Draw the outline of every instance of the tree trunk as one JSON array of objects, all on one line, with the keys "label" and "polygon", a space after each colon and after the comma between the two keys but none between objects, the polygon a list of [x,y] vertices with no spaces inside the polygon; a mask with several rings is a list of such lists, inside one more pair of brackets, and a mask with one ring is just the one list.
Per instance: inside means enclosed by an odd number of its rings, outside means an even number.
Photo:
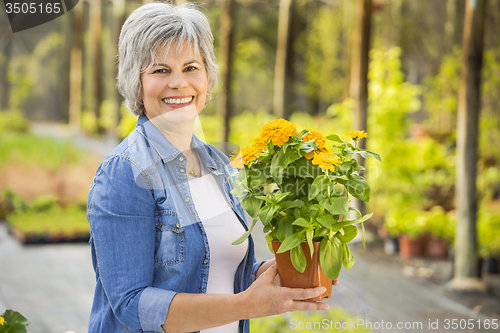
[{"label": "tree trunk", "polygon": [[75,6],[70,13],[73,19],[72,24],[73,33],[70,57],[70,86],[69,109],[69,124],[73,131],[77,131],[80,127],[80,121],[82,102],[82,82],[83,60],[83,6]]},{"label": "tree trunk", "polygon": [[232,115],[233,105],[232,101],[233,97],[232,84],[232,70],[234,41],[234,12],[235,0],[225,0],[222,5],[222,11],[220,21],[220,52],[219,56],[221,67],[220,65],[220,70],[223,88],[219,96],[219,111],[223,118],[223,140],[224,144],[222,150],[227,154],[229,154],[229,149],[227,145],[229,141],[230,127],[230,122]]},{"label": "tree trunk", "polygon": [[[353,107],[354,117],[353,128],[356,130],[367,130],[368,85],[368,74],[369,56],[370,42],[371,20],[373,7],[372,0],[358,0],[356,8],[356,23],[355,34],[353,40],[353,48],[351,70],[350,91],[350,95],[353,100]],[[353,202],[354,206],[364,213],[365,209],[364,201],[354,198]],[[358,144],[358,148],[366,148],[366,140],[361,140]],[[357,160],[360,165],[364,167],[364,159],[357,156]]]},{"label": "tree trunk", "polygon": [[477,276],[477,235],[476,228],[477,206],[476,185],[478,138],[478,126],[480,107],[480,87],[483,52],[484,23],[486,0],[468,0],[466,4],[466,12],[463,42],[463,66],[459,94],[457,129],[457,172],[456,187],[457,223],[455,249],[454,280],[451,284],[459,289],[476,289],[477,283],[463,287],[461,281],[474,280]]},{"label": "tree trunk", "polygon": [[[126,19],[126,0],[113,0],[113,21],[114,26],[113,37],[113,42],[115,54],[118,55],[118,44],[120,32],[123,25]],[[123,97],[115,87],[114,96],[116,103],[116,114],[117,126],[119,125],[121,118],[121,107],[123,103]],[[117,72],[118,70],[117,63],[113,64],[114,76],[116,78],[118,73]],[[114,130],[116,131],[116,127]]]},{"label": "tree trunk", "polygon": [[276,58],[274,84],[274,94],[273,103],[274,113],[276,117],[288,119],[291,114],[291,108],[292,66],[292,56],[293,48],[292,35],[292,27],[294,7],[294,0],[280,0],[279,11],[278,40]]},{"label": "tree trunk", "polygon": [[103,101],[102,76],[103,76],[102,65],[102,47],[101,43],[102,25],[102,5],[101,0],[92,0],[90,3],[90,12],[91,22],[90,26],[91,34],[92,65],[94,101],[93,106],[95,114],[97,134],[103,134],[103,129],[101,125],[101,105]]},{"label": "tree trunk", "polygon": [[5,110],[9,108],[9,99],[10,86],[9,82],[7,78],[10,60],[12,51],[13,35],[11,28],[8,23],[5,27],[1,40],[2,42],[0,53],[0,110]]}]

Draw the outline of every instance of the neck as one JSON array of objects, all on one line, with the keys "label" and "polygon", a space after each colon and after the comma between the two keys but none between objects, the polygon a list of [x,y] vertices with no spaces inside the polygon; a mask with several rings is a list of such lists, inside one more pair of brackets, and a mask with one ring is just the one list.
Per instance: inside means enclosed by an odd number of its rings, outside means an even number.
[{"label": "neck", "polygon": [[195,122],[198,117],[197,111],[194,105],[174,110],[167,112],[153,118],[151,118],[146,114],[151,122],[159,129],[169,142],[182,152],[184,152],[190,149],[194,128]]},{"label": "neck", "polygon": [[168,128],[160,127],[155,125],[162,133],[165,137],[171,144],[182,152],[187,152],[190,148],[193,134],[194,122],[190,127],[188,123],[184,126],[171,126],[174,128]]}]

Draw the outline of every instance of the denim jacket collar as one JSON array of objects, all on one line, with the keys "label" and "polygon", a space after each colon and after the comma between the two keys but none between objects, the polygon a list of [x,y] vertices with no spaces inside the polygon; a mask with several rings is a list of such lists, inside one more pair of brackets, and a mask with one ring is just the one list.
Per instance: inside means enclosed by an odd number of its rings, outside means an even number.
[{"label": "denim jacket collar", "polygon": [[[167,139],[166,141],[163,134],[149,119],[144,113],[140,115],[136,125],[136,128],[146,139],[147,144],[153,147],[165,163],[174,160],[182,152],[173,145]],[[196,149],[201,161],[209,171],[214,172],[217,168],[216,162],[223,163],[222,161],[215,161],[209,146],[200,140],[193,134],[191,143],[191,147]]]}]

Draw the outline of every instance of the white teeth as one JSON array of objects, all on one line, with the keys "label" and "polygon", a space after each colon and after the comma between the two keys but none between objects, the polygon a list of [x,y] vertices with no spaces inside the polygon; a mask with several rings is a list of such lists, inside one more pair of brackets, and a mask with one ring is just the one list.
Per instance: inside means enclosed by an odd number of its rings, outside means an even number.
[{"label": "white teeth", "polygon": [[189,98],[177,99],[171,98],[165,99],[163,99],[164,102],[168,104],[183,104],[191,102],[191,100],[194,98],[192,97],[187,97]]}]

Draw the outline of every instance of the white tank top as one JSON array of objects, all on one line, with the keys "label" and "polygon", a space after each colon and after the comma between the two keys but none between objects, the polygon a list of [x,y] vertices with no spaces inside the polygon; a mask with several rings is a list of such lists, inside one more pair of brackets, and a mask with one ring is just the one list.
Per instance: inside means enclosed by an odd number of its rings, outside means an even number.
[{"label": "white tank top", "polygon": [[[212,174],[202,165],[202,175],[199,179],[188,175],[188,181],[192,197],[198,214],[203,224],[208,239],[210,260],[209,275],[207,289],[207,293],[228,294],[234,294],[234,279],[237,268],[244,258],[248,247],[248,239],[241,244],[237,245],[230,245],[245,232],[244,228],[219,187],[216,180]],[[237,333],[239,324],[237,321],[223,326],[202,330],[201,333]]]}]

